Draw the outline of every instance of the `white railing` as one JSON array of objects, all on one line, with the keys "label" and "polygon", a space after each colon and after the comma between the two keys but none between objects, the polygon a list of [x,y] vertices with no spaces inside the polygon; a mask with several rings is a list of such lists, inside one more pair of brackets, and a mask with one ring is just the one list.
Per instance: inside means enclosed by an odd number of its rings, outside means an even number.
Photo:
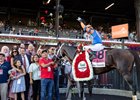
[{"label": "white railing", "polygon": [[[78,39],[67,37],[68,38],[55,37],[51,37],[37,36],[20,35],[6,34],[0,34],[0,42],[19,42],[19,44],[21,40],[29,41],[33,40],[34,41],[38,41],[42,42],[43,41],[49,43],[56,43],[60,42],[75,43],[90,43],[90,40],[82,39]],[[123,43],[119,41],[105,40],[103,40],[103,44],[106,45],[120,45],[129,46],[133,46],[135,47],[140,46],[140,42],[127,42],[127,41]]]}]

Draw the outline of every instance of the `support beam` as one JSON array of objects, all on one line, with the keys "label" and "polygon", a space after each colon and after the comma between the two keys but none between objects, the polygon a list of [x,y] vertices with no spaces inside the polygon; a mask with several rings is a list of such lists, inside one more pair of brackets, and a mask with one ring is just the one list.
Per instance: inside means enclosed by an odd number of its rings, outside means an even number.
[{"label": "support beam", "polygon": [[56,37],[59,37],[59,10],[60,0],[56,0],[56,6],[55,19],[55,27],[56,33]]},{"label": "support beam", "polygon": [[136,18],[136,27],[137,39],[139,43],[140,41],[140,0],[135,0],[135,4],[134,2],[135,6]]}]

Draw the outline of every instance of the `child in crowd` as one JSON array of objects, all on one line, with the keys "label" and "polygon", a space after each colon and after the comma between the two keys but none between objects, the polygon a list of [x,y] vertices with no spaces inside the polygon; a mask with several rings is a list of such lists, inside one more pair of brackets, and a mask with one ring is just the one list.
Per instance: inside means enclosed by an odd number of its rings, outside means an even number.
[{"label": "child in crowd", "polygon": [[15,60],[14,63],[15,68],[13,68],[9,73],[12,80],[13,78],[12,92],[13,93],[15,94],[15,100],[17,100],[17,93],[21,93],[21,96],[22,100],[25,100],[24,93],[25,89],[26,91],[25,82],[24,76],[26,73],[24,67],[22,66],[20,60]]}]

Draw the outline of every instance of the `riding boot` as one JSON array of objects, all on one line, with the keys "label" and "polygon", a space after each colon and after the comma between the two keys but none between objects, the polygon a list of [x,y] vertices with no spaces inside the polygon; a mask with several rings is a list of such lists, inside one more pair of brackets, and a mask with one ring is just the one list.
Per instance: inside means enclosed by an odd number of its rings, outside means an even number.
[{"label": "riding boot", "polygon": [[90,59],[93,60],[95,57],[96,59],[96,54],[97,52],[96,51],[92,51],[92,55]]},{"label": "riding boot", "polygon": [[92,61],[95,57],[96,59],[96,51],[88,50],[89,56],[90,61]]},{"label": "riding boot", "polygon": [[92,50],[89,49],[88,52],[89,56],[89,60],[92,61],[92,57],[93,53],[92,55]]}]

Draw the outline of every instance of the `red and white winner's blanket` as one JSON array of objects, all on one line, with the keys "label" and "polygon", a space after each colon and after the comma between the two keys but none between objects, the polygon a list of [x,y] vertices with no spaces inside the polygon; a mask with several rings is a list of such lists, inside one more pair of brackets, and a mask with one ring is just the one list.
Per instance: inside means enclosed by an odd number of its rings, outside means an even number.
[{"label": "red and white winner's blanket", "polygon": [[72,71],[73,77],[75,81],[87,81],[93,78],[93,70],[92,65],[89,59],[89,55],[85,50],[85,52],[77,54],[74,59],[72,63]]}]

